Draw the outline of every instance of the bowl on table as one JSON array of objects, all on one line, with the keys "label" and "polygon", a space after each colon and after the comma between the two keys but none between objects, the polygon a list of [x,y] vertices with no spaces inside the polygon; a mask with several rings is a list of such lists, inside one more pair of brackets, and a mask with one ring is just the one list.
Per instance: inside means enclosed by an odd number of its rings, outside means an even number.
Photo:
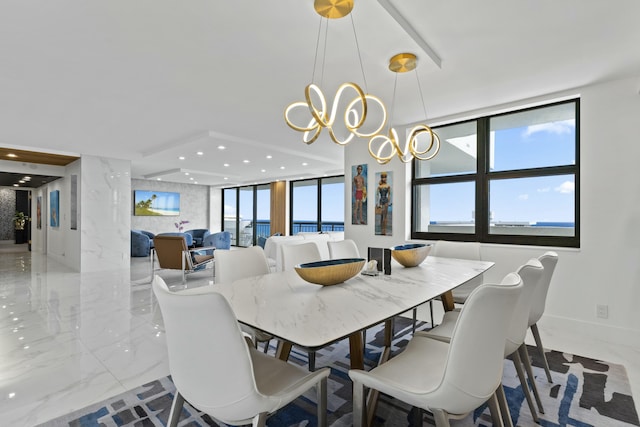
[{"label": "bowl on table", "polygon": [[405,267],[415,267],[422,263],[426,258],[431,250],[432,246],[431,244],[405,244],[397,246],[391,248],[392,257],[399,263]]},{"label": "bowl on table", "polygon": [[325,260],[300,264],[295,266],[295,270],[301,278],[308,282],[324,286],[328,286],[341,283],[357,275],[362,269],[365,263],[365,259],[361,258],[346,258],[342,259]]}]

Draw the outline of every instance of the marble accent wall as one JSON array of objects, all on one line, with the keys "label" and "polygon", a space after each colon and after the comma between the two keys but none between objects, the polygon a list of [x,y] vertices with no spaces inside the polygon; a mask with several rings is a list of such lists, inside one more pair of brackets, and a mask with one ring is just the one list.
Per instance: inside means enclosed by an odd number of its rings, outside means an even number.
[{"label": "marble accent wall", "polygon": [[12,240],[15,238],[14,231],[14,225],[12,219],[15,213],[16,201],[16,194],[14,190],[8,189],[0,188],[0,241],[5,240]]},{"label": "marble accent wall", "polygon": [[217,232],[220,228],[212,229],[210,221],[210,191],[209,186],[176,183],[153,180],[132,179],[131,182],[130,202],[133,198],[133,190],[150,190],[172,192],[180,193],[180,215],[163,217],[153,216],[134,216],[131,208],[129,212],[131,219],[131,228],[149,231],[155,234],[166,232],[175,232],[177,230],[174,224],[182,220],[190,221],[184,227],[185,229],[207,228]]},{"label": "marble accent wall", "polygon": [[[78,192],[80,199],[78,203],[78,228],[81,233],[81,271],[101,271],[119,268],[129,268],[130,262],[131,194],[130,161],[92,156],[83,156],[81,160],[81,172]],[[78,173],[70,169],[69,174]]]}]

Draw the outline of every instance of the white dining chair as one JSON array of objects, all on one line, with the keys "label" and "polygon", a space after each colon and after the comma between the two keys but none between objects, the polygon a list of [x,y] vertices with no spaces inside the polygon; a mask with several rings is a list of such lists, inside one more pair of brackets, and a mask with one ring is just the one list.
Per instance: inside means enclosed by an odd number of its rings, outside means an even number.
[{"label": "white dining chair", "polygon": [[500,411],[495,393],[500,385],[503,367],[505,341],[508,327],[523,286],[519,275],[510,272],[499,284],[487,284],[480,286],[471,293],[460,313],[458,321],[452,332],[450,343],[418,336],[414,336],[401,353],[370,371],[350,370],[349,375],[353,382],[354,426],[364,426],[366,409],[364,387],[372,388],[415,407],[433,412],[437,427],[450,427],[449,420],[461,418],[488,401],[494,422],[501,424]]},{"label": "white dining chair", "polygon": [[[534,294],[539,288],[545,272],[542,264],[536,258],[532,258],[526,263],[518,268],[516,272],[521,278],[523,283],[523,290],[516,304],[514,315],[509,323],[509,327],[505,343],[504,358],[511,356],[534,421],[538,422],[537,412],[532,400],[524,370],[528,372],[531,385],[540,412],[544,413],[541,401],[530,365],[527,366],[528,356],[524,342],[528,326],[528,320]],[[442,323],[429,331],[420,331],[415,333],[414,337],[424,337],[449,342],[462,310],[457,309],[445,313]],[[505,424],[511,425],[511,420],[508,414],[503,388],[499,388],[497,397],[505,418]]]},{"label": "white dining chair", "polygon": [[[435,244],[429,255],[436,257],[453,258],[469,260],[481,260],[481,247],[479,242],[463,242],[439,240]],[[479,275],[463,284],[452,291],[454,303],[463,304],[470,293],[478,286],[483,283],[483,275]],[[431,327],[435,326],[433,310],[433,300],[429,300],[429,304]],[[415,332],[417,317],[417,308],[413,308],[413,331]]]},{"label": "white dining chair", "polygon": [[333,241],[329,241],[327,242],[329,253],[331,259],[356,258],[360,258],[360,254],[357,246],[355,242],[351,239],[343,239],[345,240]]},{"label": "white dining chair", "polygon": [[554,272],[559,258],[557,252],[549,251],[537,258],[545,268],[544,276],[541,282],[541,286],[537,290],[533,297],[532,308],[529,316],[528,323],[535,341],[538,350],[542,359],[544,368],[548,382],[553,383],[548,363],[537,325],[537,323],[543,314],[545,309],[547,295]]},{"label": "white dining chair", "polygon": [[[270,273],[269,265],[263,249],[257,245],[251,247],[233,250],[224,250],[216,251],[215,255],[216,283],[230,283],[245,278],[262,275]],[[264,343],[264,353],[268,352],[270,340],[274,337],[269,334],[246,325],[242,324],[241,327],[244,332],[249,335],[256,346],[259,343]]]},{"label": "white dining chair", "polygon": [[319,249],[316,243],[312,242],[303,242],[305,243],[281,245],[283,267],[283,271],[287,271],[294,270],[294,267],[299,264],[318,261],[322,260]]},{"label": "white dining chair", "polygon": [[309,373],[299,367],[261,353],[246,343],[238,326],[238,322],[225,297],[215,291],[215,285],[174,293],[169,290],[163,280],[156,276],[152,286],[160,307],[166,333],[170,372],[176,388],[167,426],[177,427],[185,401],[198,410],[226,424],[264,426],[268,415],[273,413],[314,387],[317,389],[317,418],[319,426],[326,426],[327,378],[330,372],[328,368]]}]

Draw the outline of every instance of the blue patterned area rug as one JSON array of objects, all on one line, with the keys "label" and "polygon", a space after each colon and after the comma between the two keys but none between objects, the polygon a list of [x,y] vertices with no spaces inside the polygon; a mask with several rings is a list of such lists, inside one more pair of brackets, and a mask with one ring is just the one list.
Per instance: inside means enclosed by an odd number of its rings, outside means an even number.
[{"label": "blue patterned area rug", "polygon": [[[529,348],[537,384],[545,411],[540,417],[540,425],[544,427],[601,427],[640,426],[624,367],[622,366],[555,351],[547,351],[547,358],[552,372],[553,384],[548,383],[535,349]],[[137,427],[166,426],[175,388],[169,376],[157,380],[115,397],[43,424],[39,427],[90,427],[133,426]],[[333,427],[352,426],[351,384],[347,373],[349,368],[348,341],[344,341],[317,352],[317,367],[330,366],[332,371],[328,387],[328,424]],[[271,427],[316,427],[315,391],[310,392],[268,418],[267,425]],[[503,380],[514,424],[521,427],[535,426],[511,361],[506,359]],[[410,406],[381,394],[376,412],[374,426],[410,426]],[[225,426],[185,404],[180,427]],[[377,363],[383,336],[382,327],[369,329],[365,362],[371,366]],[[452,422],[452,426],[469,427],[492,427],[488,409],[483,406],[463,420]],[[401,351],[411,337],[411,325],[408,319],[397,318],[392,352]],[[290,361],[305,366],[307,361],[305,352],[293,349]],[[423,425],[435,425],[431,415],[424,412]],[[427,325],[423,324],[418,329],[427,329]]]}]

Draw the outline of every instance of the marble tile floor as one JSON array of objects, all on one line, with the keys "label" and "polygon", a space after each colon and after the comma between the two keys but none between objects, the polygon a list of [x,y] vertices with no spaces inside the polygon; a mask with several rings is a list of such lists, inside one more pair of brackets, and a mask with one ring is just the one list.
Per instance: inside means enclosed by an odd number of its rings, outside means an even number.
[{"label": "marble tile floor", "polygon": [[[98,273],[78,273],[42,255],[29,253],[0,255],[0,426],[32,426],[100,401],[157,378],[168,375],[169,371],[161,317],[148,283],[150,268],[149,258],[132,258],[131,269]],[[545,323],[540,330],[547,347],[624,364],[632,384],[632,391],[638,407],[640,392],[640,349],[618,347],[614,349],[575,334],[564,334]],[[211,272],[205,271],[188,276],[188,287],[208,285],[211,280]],[[180,287],[180,273],[163,271],[161,275],[169,283]]]}]

